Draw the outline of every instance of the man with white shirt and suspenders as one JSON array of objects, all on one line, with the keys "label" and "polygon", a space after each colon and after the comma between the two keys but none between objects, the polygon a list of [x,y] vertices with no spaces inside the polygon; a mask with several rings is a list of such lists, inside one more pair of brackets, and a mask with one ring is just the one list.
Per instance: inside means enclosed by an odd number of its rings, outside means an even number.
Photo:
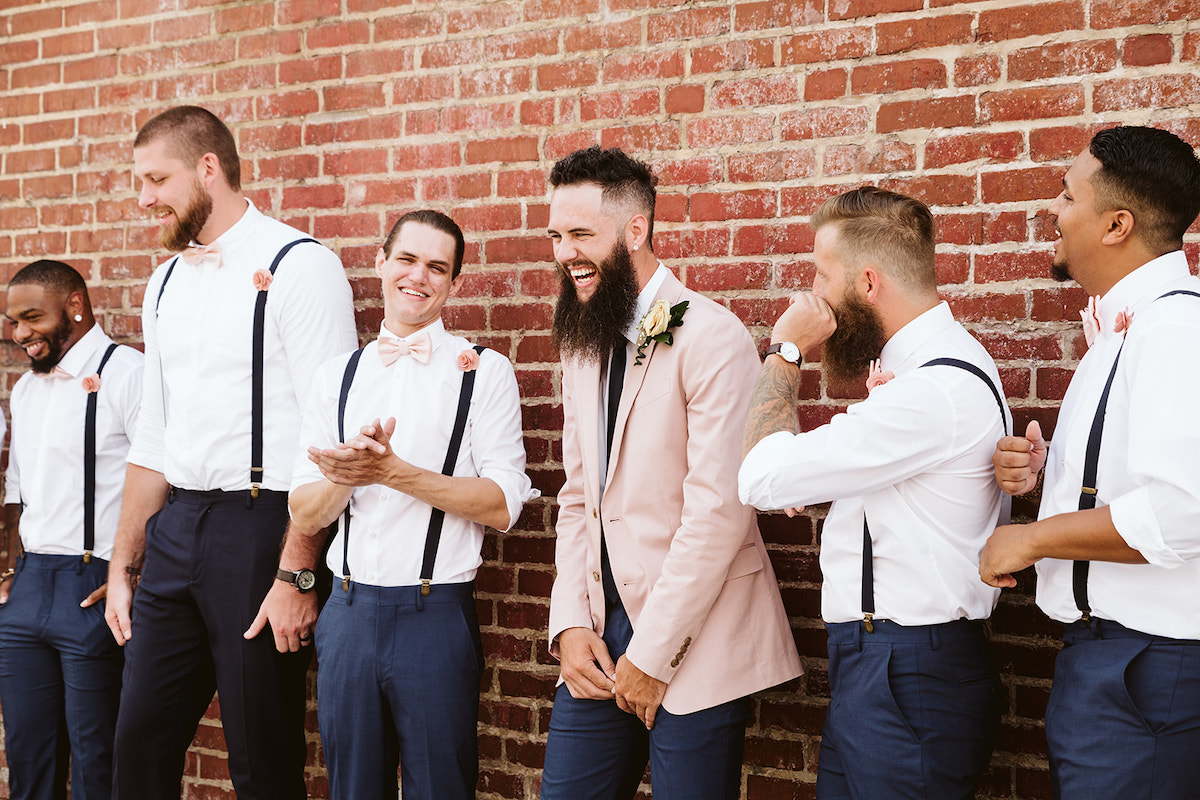
[{"label": "man with white shirt and suspenders", "polygon": [[382,281],[384,320],[377,340],[348,356],[338,356],[318,369],[305,413],[292,480],[292,523],[283,560],[319,549],[327,526],[341,520],[327,560],[336,580],[317,626],[319,722],[333,800],[378,800],[395,797],[398,760],[405,798],[463,800],[476,796],[479,682],[483,663],[474,596],[474,578],[481,561],[484,525],[505,531],[517,521],[523,503],[536,495],[525,472],[519,394],[512,366],[504,356],[445,331],[441,309],[459,280],[465,244],[459,227],[443,213],[426,210],[407,213],[395,224],[376,257],[376,271]]},{"label": "man with white shirt and suspenders", "polygon": [[[983,626],[993,610],[1000,592],[977,581],[978,552],[999,519],[1007,520],[1007,503],[991,477],[992,442],[1011,428],[995,364],[981,345],[958,323],[936,293],[934,220],[927,206],[914,199],[868,185],[829,200],[813,214],[815,275],[812,293],[800,293],[775,324],[750,411],[739,478],[740,498],[759,509],[786,509],[833,500],[821,532],[822,614],[828,633],[831,702],[822,734],[816,792],[821,800],[895,798],[973,799],[975,783],[988,767],[999,716],[999,682]],[[837,383],[866,374],[869,396],[826,424],[801,432],[796,420],[801,356],[823,344],[822,369]]]},{"label": "man with white shirt and suspenders", "polygon": [[1048,209],[1057,230],[1052,275],[1059,280],[1075,279],[1092,299],[1083,313],[1087,347],[1063,398],[1052,442],[1047,442],[1035,420],[1022,437],[1002,438],[995,453],[996,481],[1009,494],[1025,494],[1043,486],[1037,522],[997,528],[981,555],[980,577],[993,586],[1014,586],[1013,572],[1037,564],[1037,605],[1066,626],[1046,713],[1046,734],[1055,796],[1067,800],[1184,800],[1200,793],[1200,616],[1195,609],[1200,586],[1200,414],[1200,281],[1191,274],[1182,246],[1183,236],[1200,212],[1200,163],[1193,148],[1170,132],[1146,127],[1122,127],[1099,131],[1065,174],[1062,191]]},{"label": "man with white shirt and suspenders", "polygon": [[[126,661],[115,748],[114,789],[119,797],[141,800],[178,797],[185,753],[215,690],[219,695],[231,779],[240,800],[305,797],[304,678],[310,651],[282,654],[310,641],[317,603],[292,572],[276,581],[302,403],[318,364],[357,345],[351,291],[338,257],[302,232],[262,215],[240,190],[240,164],[232,134],[218,118],[204,109],[183,105],[148,120],[134,142],[134,174],[142,185],[138,203],[157,217],[163,246],[178,253],[154,271],[142,303],[146,364],[145,387],[135,444],[131,449],[119,530],[109,573],[107,620],[117,642],[125,647]],[[246,636],[269,591],[268,617],[274,636]]]},{"label": "man with white shirt and suspenders", "polygon": [[86,283],[72,267],[59,261],[39,260],[19,270],[9,283],[6,315],[13,329],[13,340],[29,354],[32,368],[15,385],[10,402],[14,423],[6,481],[6,521],[9,539],[9,567],[0,577],[0,697],[3,706],[10,796],[14,800],[47,800],[64,796],[65,742],[60,740],[60,721],[65,719],[70,756],[72,797],[82,800],[105,800],[111,796],[113,738],[120,692],[123,656],[104,623],[102,600],[120,507],[126,460],[142,394],[142,353],[112,341],[94,320]]}]

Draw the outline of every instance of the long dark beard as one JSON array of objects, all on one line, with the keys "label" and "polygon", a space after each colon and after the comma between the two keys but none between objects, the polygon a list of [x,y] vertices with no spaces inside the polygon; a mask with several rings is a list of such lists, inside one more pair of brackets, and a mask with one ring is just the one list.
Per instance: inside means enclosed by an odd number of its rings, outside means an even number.
[{"label": "long dark beard", "polygon": [[866,373],[871,360],[878,358],[886,341],[882,324],[872,306],[851,291],[844,295],[841,303],[833,309],[837,324],[836,330],[825,343],[822,352],[822,370],[828,382],[841,383],[852,381]]},{"label": "long dark beard", "polygon": [[41,374],[48,374],[56,367],[63,355],[63,346],[71,334],[71,324],[68,316],[64,310],[60,323],[55,329],[44,337],[47,347],[46,355],[40,358],[31,358],[31,368],[33,372]]},{"label": "long dark beard", "polygon": [[163,228],[160,235],[160,241],[165,248],[173,252],[180,252],[195,240],[208,220],[212,210],[212,199],[197,179],[194,185],[192,194],[184,210],[175,209],[176,220],[174,224]]},{"label": "long dark beard", "polygon": [[561,292],[556,306],[552,332],[554,343],[564,356],[586,360],[599,360],[607,357],[614,345],[624,341],[624,333],[632,321],[636,311],[639,292],[635,272],[629,251],[623,242],[618,242],[605,260],[599,264],[599,282],[591,298],[584,303],[579,300],[573,281],[568,272],[562,273]]}]

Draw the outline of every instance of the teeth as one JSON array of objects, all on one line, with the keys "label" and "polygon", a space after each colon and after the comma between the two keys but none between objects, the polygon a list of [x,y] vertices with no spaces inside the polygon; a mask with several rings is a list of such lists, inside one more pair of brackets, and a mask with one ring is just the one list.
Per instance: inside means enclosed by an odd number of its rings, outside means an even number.
[{"label": "teeth", "polygon": [[406,294],[423,299],[428,297],[428,295],[424,294],[408,288],[401,288],[400,291]]},{"label": "teeth", "polygon": [[587,267],[570,269],[570,274],[574,280],[582,280],[594,275],[597,271],[593,268]]}]

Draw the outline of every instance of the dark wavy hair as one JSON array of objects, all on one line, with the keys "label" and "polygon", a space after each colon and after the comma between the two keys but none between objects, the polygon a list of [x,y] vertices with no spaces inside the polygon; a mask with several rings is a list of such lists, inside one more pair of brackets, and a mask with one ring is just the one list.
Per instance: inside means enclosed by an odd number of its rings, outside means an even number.
[{"label": "dark wavy hair", "polygon": [[598,146],[592,146],[574,152],[558,161],[551,170],[549,180],[553,187],[567,186],[590,183],[601,187],[604,203],[624,205],[634,208],[646,217],[648,223],[647,248],[653,250],[652,242],[657,180],[647,164],[631,157],[618,148],[604,149]]}]

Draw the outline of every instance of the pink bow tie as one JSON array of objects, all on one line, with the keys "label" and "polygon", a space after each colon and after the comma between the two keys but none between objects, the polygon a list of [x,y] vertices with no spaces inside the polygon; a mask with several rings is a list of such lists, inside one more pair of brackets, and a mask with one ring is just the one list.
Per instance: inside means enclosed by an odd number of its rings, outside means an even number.
[{"label": "pink bow tie", "polygon": [[208,245],[190,245],[181,252],[181,258],[188,265],[192,267],[201,267],[210,262],[214,267],[219,267],[221,263],[221,254],[220,247],[215,242]]},{"label": "pink bow tie", "polygon": [[377,342],[378,351],[381,361],[385,367],[389,367],[397,361],[400,356],[409,355],[422,364],[428,364],[431,351],[431,341],[428,332],[422,332],[415,335],[410,339],[400,339],[382,335]]}]

